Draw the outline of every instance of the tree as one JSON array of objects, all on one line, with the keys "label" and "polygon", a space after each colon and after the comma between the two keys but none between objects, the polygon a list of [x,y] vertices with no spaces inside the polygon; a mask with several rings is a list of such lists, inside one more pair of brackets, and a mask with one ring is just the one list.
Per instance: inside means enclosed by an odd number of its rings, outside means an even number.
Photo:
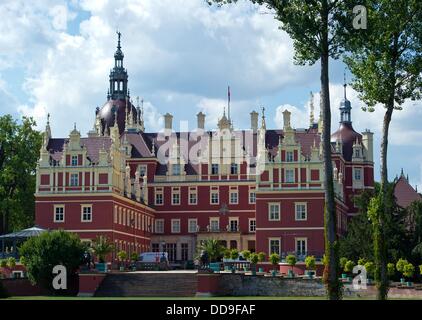
[{"label": "tree", "polygon": [[100,235],[102,236],[97,236],[97,237],[93,243],[93,247],[92,248],[99,261],[99,263],[105,263],[106,256],[113,252],[114,248],[113,244],[109,242],[108,238],[104,236]]},{"label": "tree", "polygon": [[23,117],[20,123],[13,119],[11,115],[0,116],[0,212],[2,221],[0,224],[0,234],[15,230],[18,230],[32,225],[34,220],[35,204],[34,191],[35,189],[36,167],[42,140],[42,135],[38,131],[34,130],[35,122],[30,118]]},{"label": "tree", "polygon": [[40,285],[54,293],[52,285],[53,279],[55,275],[51,272],[56,265],[62,265],[66,268],[68,280],[75,276],[76,271],[83,261],[83,255],[85,248],[76,234],[71,233],[61,230],[57,231],[45,232],[38,236],[30,238],[22,244],[19,250],[20,255],[24,258],[25,266],[28,273],[28,277],[32,283]]},{"label": "tree", "polygon": [[[342,52],[343,42],[348,40],[343,28],[344,21],[352,16],[351,12],[346,10],[345,1],[331,0],[249,0],[253,3],[265,6],[274,13],[275,17],[281,24],[280,28],[288,33],[294,43],[295,54],[294,59],[296,64],[305,65],[312,65],[319,61],[321,73],[320,79],[321,89],[322,127],[322,144],[325,197],[324,221],[325,229],[325,252],[327,261],[324,271],[324,279],[327,286],[327,294],[330,299],[341,299],[341,285],[338,277],[340,272],[338,254],[338,240],[336,226],[336,209],[333,179],[333,171],[331,149],[331,116],[329,82],[329,58],[337,59]],[[207,0],[208,3],[224,4],[237,2],[239,0]]]},{"label": "tree", "polygon": [[199,249],[198,247],[199,252],[203,251],[207,252],[210,262],[215,262],[221,260],[226,248],[222,245],[220,241],[215,239],[208,239],[204,241],[203,241],[199,247]]},{"label": "tree", "polygon": [[388,205],[388,176],[387,165],[388,137],[390,124],[394,110],[400,110],[407,99],[416,99],[421,97],[422,77],[422,3],[418,0],[368,0],[360,2],[368,9],[368,24],[369,28],[367,32],[357,32],[351,30],[347,47],[351,53],[344,59],[354,76],[352,86],[359,92],[359,96],[368,106],[367,111],[373,111],[377,104],[381,104],[385,109],[383,121],[381,149],[381,189],[378,209],[377,222],[373,221],[375,230],[374,237],[376,274],[376,279],[378,290],[378,299],[386,299],[388,292],[387,259],[387,251],[385,231],[385,217],[391,213],[391,209]]}]

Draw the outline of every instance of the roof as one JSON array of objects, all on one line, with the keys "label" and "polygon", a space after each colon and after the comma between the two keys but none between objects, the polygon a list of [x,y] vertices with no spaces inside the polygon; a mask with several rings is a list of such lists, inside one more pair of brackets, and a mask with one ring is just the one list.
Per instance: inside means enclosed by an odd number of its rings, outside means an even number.
[{"label": "roof", "polygon": [[396,196],[396,201],[399,206],[403,208],[407,208],[411,203],[415,201],[420,200],[422,201],[422,198],[420,194],[410,185],[408,181],[404,175],[401,175],[399,179],[397,181],[395,185],[394,192],[395,198]]},{"label": "roof", "polygon": [[9,239],[24,238],[28,238],[36,236],[38,236],[44,232],[49,231],[35,226],[30,228],[19,231],[16,232],[3,235],[0,236],[0,239]]},{"label": "roof", "polygon": [[353,144],[357,141],[362,143],[362,135],[356,132],[353,128],[351,123],[344,122],[340,124],[339,129],[331,135],[331,142],[336,143],[338,139],[343,145],[343,156],[346,161],[351,161],[353,154]]}]

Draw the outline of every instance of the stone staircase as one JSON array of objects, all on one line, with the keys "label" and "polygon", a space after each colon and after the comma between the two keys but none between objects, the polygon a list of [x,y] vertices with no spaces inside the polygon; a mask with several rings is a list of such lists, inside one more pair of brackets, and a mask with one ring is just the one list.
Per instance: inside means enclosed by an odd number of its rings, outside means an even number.
[{"label": "stone staircase", "polygon": [[94,296],[101,297],[194,297],[197,291],[197,273],[189,273],[149,272],[135,272],[133,273],[109,273],[105,278],[97,290]]}]

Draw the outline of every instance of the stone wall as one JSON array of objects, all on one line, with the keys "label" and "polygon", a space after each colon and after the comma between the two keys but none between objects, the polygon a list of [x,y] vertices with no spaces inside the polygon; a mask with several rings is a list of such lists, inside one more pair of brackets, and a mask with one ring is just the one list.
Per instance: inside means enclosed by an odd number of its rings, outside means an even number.
[{"label": "stone wall", "polygon": [[325,296],[326,292],[324,286],[321,281],[321,279],[308,279],[296,278],[292,279],[279,277],[254,276],[237,274],[221,274],[219,281],[219,286],[218,295],[247,296]]}]

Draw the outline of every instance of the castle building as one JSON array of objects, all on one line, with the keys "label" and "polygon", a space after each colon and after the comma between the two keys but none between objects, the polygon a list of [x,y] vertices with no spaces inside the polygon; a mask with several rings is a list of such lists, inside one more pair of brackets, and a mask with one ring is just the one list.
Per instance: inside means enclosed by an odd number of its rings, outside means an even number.
[{"label": "castle building", "polygon": [[[283,113],[283,122],[278,129],[267,129],[264,107],[260,115],[255,111],[250,112],[251,124],[249,130],[234,130],[230,112],[230,104],[218,122],[215,130],[205,131],[205,115],[201,112],[197,114],[197,128],[190,132],[174,132],[173,127],[173,116],[168,113],[164,116],[165,127],[159,132],[149,132],[145,129],[143,103],[134,106],[128,88],[128,74],[123,63],[124,58],[119,35],[114,67],[110,73],[107,100],[101,109],[96,109],[94,128],[83,138],[75,126],[67,138],[53,138],[48,118],[37,168],[36,201],[36,225],[51,229],[63,229],[77,233],[83,241],[91,242],[98,235],[105,235],[115,244],[117,251],[124,250],[128,252],[167,251],[171,262],[183,262],[194,258],[199,242],[208,239],[218,239],[228,248],[286,255],[294,252],[299,258],[309,254],[322,256],[324,249],[324,201],[323,166],[321,152],[321,121],[315,122],[312,102],[309,128],[295,129],[292,125],[291,113],[286,109]],[[345,232],[349,217],[358,213],[351,198],[365,189],[372,189],[374,185],[373,158],[373,134],[367,130],[361,134],[352,129],[351,102],[347,98],[345,94],[340,106],[341,118],[339,129],[332,135],[332,150],[337,211],[337,230],[340,235]]]}]

